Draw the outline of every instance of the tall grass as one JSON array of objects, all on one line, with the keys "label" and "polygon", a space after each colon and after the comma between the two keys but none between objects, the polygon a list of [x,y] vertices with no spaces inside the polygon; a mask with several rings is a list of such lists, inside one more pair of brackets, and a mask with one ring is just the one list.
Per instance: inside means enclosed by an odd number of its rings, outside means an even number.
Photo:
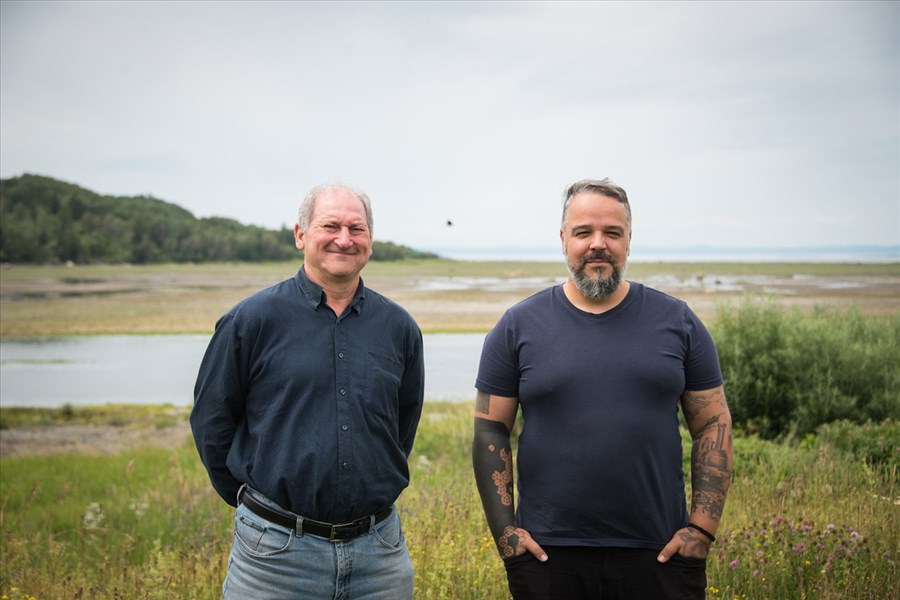
[{"label": "tall grass", "polygon": [[[0,459],[0,531],[2,535],[0,593],[10,598],[139,598],[209,599],[219,597],[231,540],[231,509],[216,496],[188,439],[181,448],[152,448],[103,457],[70,455]],[[867,459],[874,445],[857,443],[854,438],[882,437],[881,448],[896,442],[899,425],[889,422],[876,427],[842,423],[793,443],[765,441],[757,436],[737,437],[734,482],[708,568],[710,598],[892,598],[900,585],[900,490],[897,461]],[[507,595],[504,570],[487,530],[470,469],[471,406],[428,402],[411,462],[412,482],[398,504],[416,571],[416,599],[506,599]]]}]

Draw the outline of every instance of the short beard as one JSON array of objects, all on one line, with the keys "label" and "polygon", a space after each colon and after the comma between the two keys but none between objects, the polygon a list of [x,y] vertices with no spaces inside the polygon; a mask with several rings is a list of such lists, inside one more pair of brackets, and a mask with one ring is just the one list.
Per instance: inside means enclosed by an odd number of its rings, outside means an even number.
[{"label": "short beard", "polygon": [[[606,299],[616,291],[621,283],[626,267],[620,267],[613,257],[601,252],[595,252],[582,257],[577,267],[567,263],[575,285],[579,292],[589,299],[596,300]],[[609,277],[597,276],[592,276],[587,273],[586,268],[587,261],[601,259],[608,262],[612,271]]]}]

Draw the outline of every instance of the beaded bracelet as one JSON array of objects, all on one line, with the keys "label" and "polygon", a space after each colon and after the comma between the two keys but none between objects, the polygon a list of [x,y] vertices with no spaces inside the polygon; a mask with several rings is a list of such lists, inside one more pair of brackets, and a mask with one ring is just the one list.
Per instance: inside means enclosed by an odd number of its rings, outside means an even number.
[{"label": "beaded bracelet", "polygon": [[697,531],[702,534],[710,540],[710,542],[716,542],[716,537],[708,531],[701,527],[693,523],[688,523],[688,527],[693,529]]}]

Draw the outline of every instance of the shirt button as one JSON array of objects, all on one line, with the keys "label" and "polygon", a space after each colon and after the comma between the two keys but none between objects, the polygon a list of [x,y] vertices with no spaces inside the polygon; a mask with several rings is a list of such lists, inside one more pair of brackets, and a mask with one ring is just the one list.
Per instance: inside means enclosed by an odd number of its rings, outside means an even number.
[{"label": "shirt button", "polygon": [[342,425],[341,428],[343,431],[347,431],[349,429],[348,425],[344,424],[346,425]]},{"label": "shirt button", "polygon": [[349,462],[344,462],[342,465],[342,466],[345,470],[349,470],[350,469],[350,465]]},{"label": "shirt button", "polygon": [[347,393],[345,389],[342,388],[340,391],[340,395],[345,396],[346,396]]},{"label": "shirt button", "polygon": [[338,354],[338,357],[341,359],[345,358],[344,357],[344,352],[343,354],[342,352]]}]

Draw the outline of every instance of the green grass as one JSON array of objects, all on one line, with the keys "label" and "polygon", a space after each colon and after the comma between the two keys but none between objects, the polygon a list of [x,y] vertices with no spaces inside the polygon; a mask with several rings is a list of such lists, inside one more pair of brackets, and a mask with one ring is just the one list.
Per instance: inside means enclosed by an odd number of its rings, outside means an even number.
[{"label": "green grass", "polygon": [[[231,541],[231,510],[212,490],[189,439],[180,448],[131,451],[111,456],[58,455],[0,459],[0,531],[2,535],[0,593],[11,598],[219,598]],[[853,440],[863,436],[896,440],[899,426],[890,422],[868,430],[844,423],[797,442],[769,442],[756,437],[736,437],[734,482],[708,566],[709,598],[785,599],[802,598],[891,598],[900,585],[900,486],[896,461],[871,462]],[[416,570],[416,599],[490,599],[507,597],[504,571],[486,527],[471,474],[470,457],[471,406],[428,401],[411,461],[412,482],[398,504]],[[58,413],[47,420],[60,422]]]},{"label": "green grass", "polygon": [[170,405],[112,404],[99,406],[77,407],[67,404],[59,408],[6,407],[0,409],[0,429],[27,426],[68,424],[87,425],[123,425],[146,428],[158,428],[172,426],[185,419],[191,407],[177,407]]}]

